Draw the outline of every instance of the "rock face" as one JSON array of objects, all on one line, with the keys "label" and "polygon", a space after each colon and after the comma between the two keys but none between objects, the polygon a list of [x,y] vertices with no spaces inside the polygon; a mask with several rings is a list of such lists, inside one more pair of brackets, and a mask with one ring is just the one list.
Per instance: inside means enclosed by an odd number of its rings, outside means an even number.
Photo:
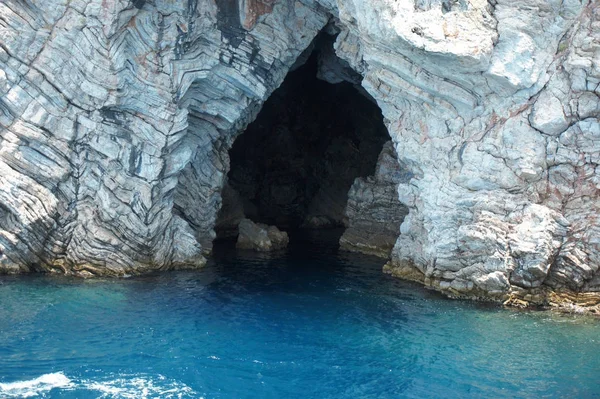
[{"label": "rock face", "polygon": [[333,61],[324,61],[319,75],[329,80],[355,80],[358,72],[362,88],[380,107],[400,164],[411,174],[410,180],[398,183],[397,200],[408,210],[386,271],[420,281],[452,295],[527,303],[570,301],[591,304],[600,297],[599,197],[600,111],[600,3],[588,0],[426,0],[262,0],[147,1],[107,0],[3,1],[0,6],[0,270],[4,273],[42,271],[84,275],[116,275],[203,265],[202,253],[214,238],[214,228],[229,162],[227,150],[321,31],[336,34]]},{"label": "rock face", "polygon": [[398,200],[397,188],[400,183],[410,182],[411,174],[400,166],[393,144],[390,140],[385,145],[379,157],[375,174],[366,178],[357,178],[349,191],[347,204],[345,212],[347,219],[346,228],[340,240],[340,247],[347,250],[371,254],[385,258],[389,258],[400,233],[400,226],[404,218],[408,213],[408,209]]},{"label": "rock face", "polygon": [[236,247],[240,249],[250,249],[263,252],[279,250],[286,248],[289,242],[288,234],[279,230],[277,227],[263,224],[256,224],[249,219],[242,219],[238,226],[239,232],[237,240]]}]

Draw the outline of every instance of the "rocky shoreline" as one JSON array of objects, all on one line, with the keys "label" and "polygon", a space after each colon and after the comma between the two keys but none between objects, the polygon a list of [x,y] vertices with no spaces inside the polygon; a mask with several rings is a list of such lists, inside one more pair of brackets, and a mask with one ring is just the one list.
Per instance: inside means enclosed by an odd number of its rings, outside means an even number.
[{"label": "rocky shoreline", "polygon": [[398,278],[422,284],[424,287],[433,289],[442,293],[450,298],[471,300],[496,303],[509,307],[527,309],[551,310],[563,313],[600,315],[600,292],[577,292],[568,290],[556,291],[549,287],[535,288],[526,289],[517,287],[512,287],[510,292],[499,292],[492,294],[490,292],[466,286],[454,286],[449,282],[431,276],[427,277],[415,266],[405,263],[400,265],[389,262],[383,266],[383,272]]}]

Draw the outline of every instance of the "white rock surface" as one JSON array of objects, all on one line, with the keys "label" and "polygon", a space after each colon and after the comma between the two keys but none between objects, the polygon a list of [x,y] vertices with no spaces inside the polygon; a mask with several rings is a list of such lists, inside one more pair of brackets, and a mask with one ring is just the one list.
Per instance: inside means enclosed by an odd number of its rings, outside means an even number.
[{"label": "white rock surface", "polygon": [[340,33],[335,41],[335,54],[364,77],[361,84],[381,108],[400,162],[413,174],[409,182],[398,184],[398,200],[409,209],[387,270],[422,281],[450,294],[502,299],[518,297],[527,302],[544,302],[548,291],[600,292],[600,243],[598,239],[600,130],[600,3],[588,0],[472,0],[468,1],[416,0],[247,0],[241,8],[232,1],[178,1],[74,0],[30,1],[6,0],[0,4],[0,269],[7,274],[35,270],[84,275],[118,275],[203,264],[202,248],[214,238],[213,229],[228,166],[227,150],[317,33],[330,21]]}]

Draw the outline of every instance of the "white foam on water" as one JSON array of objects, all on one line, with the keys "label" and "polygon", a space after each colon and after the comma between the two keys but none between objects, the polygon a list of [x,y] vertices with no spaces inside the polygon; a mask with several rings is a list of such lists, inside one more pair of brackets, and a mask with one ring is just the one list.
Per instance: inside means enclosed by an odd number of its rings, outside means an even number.
[{"label": "white foam on water", "polygon": [[81,388],[93,391],[97,391],[99,394],[98,398],[107,399],[140,399],[159,398],[172,399],[195,398],[200,398],[202,397],[191,388],[185,384],[175,381],[167,381],[165,377],[160,375],[156,378],[145,376],[119,376],[116,378],[103,381],[81,380]]},{"label": "white foam on water", "polygon": [[[86,379],[78,380],[70,379],[60,372],[43,375],[34,379],[7,383],[0,383],[0,398],[19,398],[46,397],[47,393],[53,389],[63,389],[73,391],[93,391],[92,397],[103,399],[147,399],[156,398],[173,399],[202,398],[202,396],[185,384],[171,380],[161,375],[155,377],[143,375],[111,375],[106,378],[91,380]],[[91,397],[87,393],[85,397]]]},{"label": "white foam on water", "polygon": [[73,382],[61,372],[57,372],[43,375],[34,379],[5,383],[0,383],[0,397],[11,398],[26,398],[43,395],[45,393],[56,388],[69,388],[73,386]]}]

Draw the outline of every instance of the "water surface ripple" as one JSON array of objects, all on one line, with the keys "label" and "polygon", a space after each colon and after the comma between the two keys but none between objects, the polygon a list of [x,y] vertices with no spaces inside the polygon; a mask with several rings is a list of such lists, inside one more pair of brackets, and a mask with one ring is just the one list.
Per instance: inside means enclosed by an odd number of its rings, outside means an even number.
[{"label": "water surface ripple", "polygon": [[115,280],[80,280],[42,276],[1,277],[0,284],[0,397],[97,398],[325,398],[600,398],[600,321],[595,318],[538,312],[511,311],[494,306],[449,300],[413,284],[399,281],[381,273],[381,259],[339,252],[312,236],[282,254],[266,255],[235,251],[225,245],[204,270],[197,272],[173,272],[152,276]]}]

